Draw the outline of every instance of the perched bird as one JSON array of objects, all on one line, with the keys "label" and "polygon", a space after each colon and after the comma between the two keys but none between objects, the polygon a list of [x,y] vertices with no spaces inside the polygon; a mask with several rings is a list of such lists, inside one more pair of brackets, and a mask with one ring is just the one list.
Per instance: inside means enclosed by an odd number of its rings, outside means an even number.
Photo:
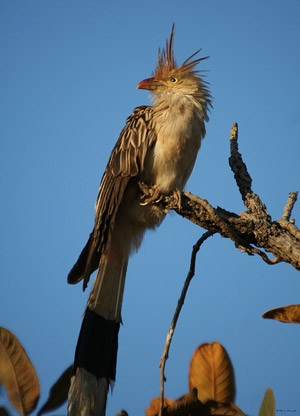
[{"label": "perched bird", "polygon": [[154,105],[137,107],[129,117],[113,149],[101,182],[96,203],[94,228],[76,263],[68,275],[68,282],[73,284],[83,280],[83,288],[87,286],[90,275],[97,269],[97,273],[84,316],[76,349],[70,390],[68,411],[70,416],[97,416],[105,414],[106,400],[109,384],[115,380],[118,342],[118,333],[121,321],[121,309],[128,259],[131,253],[139,248],[145,231],[157,227],[165,217],[165,212],[150,200],[142,200],[142,194],[138,185],[140,181],[155,187],[161,194],[168,194],[177,189],[183,189],[192,171],[202,139],[205,135],[205,124],[211,104],[211,98],[207,85],[194,67],[205,58],[194,58],[200,51],[193,54],[180,66],[176,65],[173,49],[174,24],[165,50],[159,50],[157,66],[152,76],[140,82],[137,88],[150,90]]}]

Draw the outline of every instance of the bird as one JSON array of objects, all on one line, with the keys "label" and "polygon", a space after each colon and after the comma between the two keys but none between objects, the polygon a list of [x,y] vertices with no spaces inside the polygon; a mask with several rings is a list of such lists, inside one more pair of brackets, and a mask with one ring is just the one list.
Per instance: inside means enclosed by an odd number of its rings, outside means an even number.
[{"label": "bird", "polygon": [[95,206],[95,217],[94,226],[86,244],[68,275],[68,283],[73,284],[83,281],[83,290],[87,287],[90,276],[96,271],[96,275],[84,314],[76,348],[70,387],[68,395],[68,416],[105,416],[107,395],[110,386],[115,382],[116,372],[119,328],[122,322],[121,311],[127,266],[130,255],[140,247],[145,231],[158,227],[166,216],[166,211],[155,202],[155,198],[145,198],[138,183],[142,182],[157,190],[157,194],[169,194],[176,190],[183,190],[194,166],[201,142],[206,133],[206,125],[212,105],[212,97],[207,83],[197,65],[207,57],[198,57],[201,49],[194,53],[181,64],[177,65],[173,48],[175,27],[174,23],[164,48],[158,50],[158,61],[152,76],[139,82],[137,88],[150,91],[152,105],[137,106],[128,118],[112,151],[101,181]]}]

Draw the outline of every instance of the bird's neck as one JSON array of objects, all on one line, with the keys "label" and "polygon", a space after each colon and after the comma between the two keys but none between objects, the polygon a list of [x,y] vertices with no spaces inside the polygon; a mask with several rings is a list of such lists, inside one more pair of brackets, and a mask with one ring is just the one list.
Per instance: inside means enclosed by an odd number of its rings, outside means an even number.
[{"label": "bird's neck", "polygon": [[172,121],[172,119],[176,119],[177,117],[182,118],[187,122],[197,119],[201,122],[207,121],[207,105],[199,102],[195,96],[191,95],[187,95],[177,94],[165,92],[160,92],[162,93],[156,95],[156,100],[152,105],[154,117],[154,120],[159,123],[165,120]]}]

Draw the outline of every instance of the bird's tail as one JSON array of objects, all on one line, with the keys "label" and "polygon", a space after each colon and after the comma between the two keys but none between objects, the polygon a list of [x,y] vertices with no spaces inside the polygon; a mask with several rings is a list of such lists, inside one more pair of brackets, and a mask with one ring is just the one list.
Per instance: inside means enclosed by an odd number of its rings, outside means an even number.
[{"label": "bird's tail", "polygon": [[121,321],[121,310],[128,258],[128,254],[117,249],[112,246],[108,255],[102,254],[96,279],[90,295],[84,316],[76,349],[73,371],[68,399],[68,416],[101,416],[105,415],[107,392],[110,384],[115,381],[118,341],[118,333]]}]

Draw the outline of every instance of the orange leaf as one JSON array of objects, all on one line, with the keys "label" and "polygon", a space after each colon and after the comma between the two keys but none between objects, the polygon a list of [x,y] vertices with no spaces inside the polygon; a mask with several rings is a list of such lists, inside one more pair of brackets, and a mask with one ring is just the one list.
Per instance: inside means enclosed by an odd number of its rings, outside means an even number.
[{"label": "orange leaf", "polygon": [[21,415],[28,415],[36,406],[39,396],[39,382],[35,370],[24,349],[18,340],[9,330],[0,327],[0,382],[5,388],[10,402]]},{"label": "orange leaf", "polygon": [[268,311],[263,314],[262,317],[266,319],[272,319],[287,323],[300,323],[300,305],[298,304],[293,304],[295,305],[290,305],[277,308]]},{"label": "orange leaf", "polygon": [[214,400],[220,403],[228,403],[234,401],[235,391],[234,371],[229,357],[224,347],[219,342],[215,342],[211,344],[203,344],[196,349],[191,360],[189,374],[189,389],[197,388],[198,392],[198,398],[203,404],[208,400]]},{"label": "orange leaf", "polygon": [[233,403],[232,402],[223,404],[221,403],[213,402],[213,404],[210,403],[210,415],[220,415],[225,416],[223,415],[230,416],[245,416],[245,415],[240,408]]},{"label": "orange leaf", "polygon": [[[160,405],[161,401],[160,398],[153,398],[150,403],[150,407],[147,408],[145,412],[146,416],[153,416],[158,414],[160,409]],[[173,403],[173,401],[172,399],[164,398],[164,407],[168,406]]]}]

